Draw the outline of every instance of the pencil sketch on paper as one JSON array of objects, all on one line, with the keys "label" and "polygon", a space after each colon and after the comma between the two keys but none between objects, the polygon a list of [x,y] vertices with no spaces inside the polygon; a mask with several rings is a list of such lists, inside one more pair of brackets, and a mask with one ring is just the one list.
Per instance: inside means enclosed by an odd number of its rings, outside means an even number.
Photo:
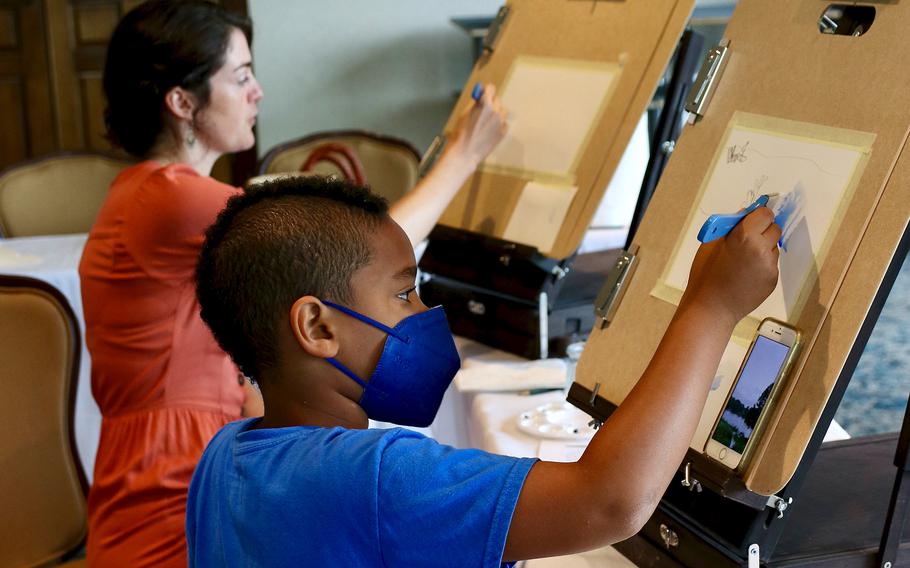
[{"label": "pencil sketch on paper", "polygon": [[778,194],[773,208],[777,222],[782,228],[779,284],[773,293],[752,315],[759,319],[770,316],[786,321],[795,319],[815,281],[833,235],[837,230],[858,178],[869,154],[873,135],[814,125],[807,125],[765,117],[737,113],[733,118],[694,208],[664,275],[655,295],[667,299],[679,297],[665,290],[683,291],[687,283],[688,272],[699,245],[696,236],[706,218],[713,213],[731,213],[747,206],[762,194]]},{"label": "pencil sketch on paper", "polygon": [[522,56],[515,60],[503,85],[501,97],[503,106],[509,111],[509,130],[505,137],[483,163],[482,169],[502,172],[530,179],[546,178],[550,181],[571,182],[576,165],[616,86],[620,72],[619,64],[549,58]]}]

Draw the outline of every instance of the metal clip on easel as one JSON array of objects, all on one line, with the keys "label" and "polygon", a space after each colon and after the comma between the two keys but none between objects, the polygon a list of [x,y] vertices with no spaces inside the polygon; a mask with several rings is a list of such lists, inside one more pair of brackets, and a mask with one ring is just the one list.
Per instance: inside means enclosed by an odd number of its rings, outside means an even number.
[{"label": "metal clip on easel", "polygon": [[709,50],[684,109],[690,113],[687,120],[688,124],[694,124],[699,118],[704,116],[706,109],[714,95],[728,59],[729,51],[729,40],[724,39],[715,47]]},{"label": "metal clip on easel", "polygon": [[[499,10],[496,16],[489,26],[482,42],[483,53],[486,57],[493,52],[497,41],[508,17],[510,13],[511,9],[508,5],[504,5]],[[441,134],[435,137],[427,150],[422,157],[418,167],[418,177],[422,177],[428,172],[444,149],[447,141],[445,135]],[[477,88],[480,86],[476,84],[471,94],[474,101],[479,101],[484,90]]]},{"label": "metal clip on easel", "polygon": [[681,481],[681,485],[687,488],[691,491],[695,491],[697,493],[701,493],[702,489],[701,483],[696,479],[690,475],[691,462],[686,462],[684,469],[684,476]]},{"label": "metal clip on easel", "polygon": [[601,320],[600,328],[604,329],[610,325],[627,290],[637,264],[636,262],[639,249],[638,245],[631,245],[628,250],[622,252],[617,260],[595,302],[595,314]]}]

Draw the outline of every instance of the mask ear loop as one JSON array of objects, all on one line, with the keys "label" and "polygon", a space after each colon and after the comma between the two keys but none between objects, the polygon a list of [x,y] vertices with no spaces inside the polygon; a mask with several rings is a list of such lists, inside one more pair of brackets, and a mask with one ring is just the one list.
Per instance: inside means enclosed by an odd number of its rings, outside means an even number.
[{"label": "mask ear loop", "polygon": [[377,328],[389,335],[405,343],[409,343],[409,338],[403,335],[394,329],[387,326],[362,314],[344,306],[323,299],[322,301],[325,305],[342,312],[349,316],[359,320],[367,324]]},{"label": "mask ear loop", "polygon": [[367,388],[367,384],[352,371],[336,359],[332,357],[324,359],[337,369],[359,384],[365,389]]},{"label": "mask ear loop", "polygon": [[[370,318],[346,307],[327,300],[321,300],[324,304],[343,313],[379,329],[387,334],[407,343],[409,342],[408,338],[402,335],[392,328]],[[351,370],[333,357],[324,359],[341,372],[356,382],[366,390],[367,384]]]}]

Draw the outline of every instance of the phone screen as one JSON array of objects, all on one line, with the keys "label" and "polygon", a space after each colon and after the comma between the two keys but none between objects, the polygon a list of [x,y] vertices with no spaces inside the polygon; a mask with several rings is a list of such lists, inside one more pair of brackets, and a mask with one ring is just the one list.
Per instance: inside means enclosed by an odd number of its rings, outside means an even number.
[{"label": "phone screen", "polygon": [[744,365],[740,377],[726,406],[719,422],[713,434],[712,439],[742,454],[771,392],[775,382],[787,358],[790,347],[763,336],[758,336],[747,361]]}]

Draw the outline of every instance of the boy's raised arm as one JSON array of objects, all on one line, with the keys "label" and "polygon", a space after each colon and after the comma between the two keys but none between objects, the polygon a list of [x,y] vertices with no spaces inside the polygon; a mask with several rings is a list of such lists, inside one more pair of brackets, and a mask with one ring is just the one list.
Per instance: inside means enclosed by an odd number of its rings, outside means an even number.
[{"label": "boy's raised arm", "polygon": [[565,554],[595,548],[623,540],[638,532],[652,513],[685,454],[698,423],[718,364],[737,322],[756,308],[773,290],[777,281],[780,230],[768,208],[760,208],[745,218],[727,237],[702,246],[695,258],[685,294],[651,362],[630,394],[594,437],[579,462],[570,464],[537,462],[528,475],[515,510],[505,548],[504,561]]}]

